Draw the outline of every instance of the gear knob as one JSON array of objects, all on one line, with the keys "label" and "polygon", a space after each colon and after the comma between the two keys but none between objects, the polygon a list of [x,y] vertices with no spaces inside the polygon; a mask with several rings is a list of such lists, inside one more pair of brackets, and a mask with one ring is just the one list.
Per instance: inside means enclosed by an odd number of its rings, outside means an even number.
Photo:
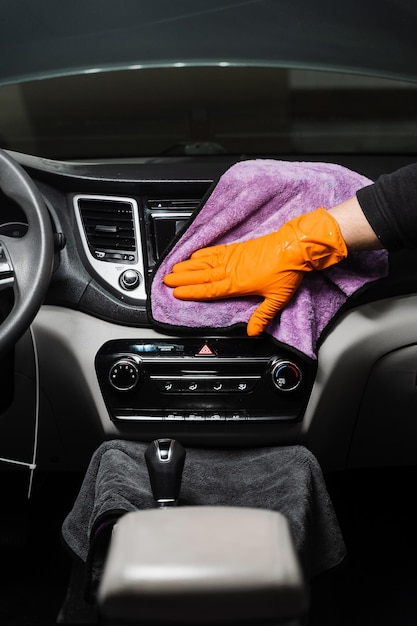
[{"label": "gear knob", "polygon": [[181,483],[186,452],[182,445],[176,440],[166,438],[152,441],[147,448],[145,452],[145,460],[147,465],[153,496],[159,507],[174,506],[177,504]]}]

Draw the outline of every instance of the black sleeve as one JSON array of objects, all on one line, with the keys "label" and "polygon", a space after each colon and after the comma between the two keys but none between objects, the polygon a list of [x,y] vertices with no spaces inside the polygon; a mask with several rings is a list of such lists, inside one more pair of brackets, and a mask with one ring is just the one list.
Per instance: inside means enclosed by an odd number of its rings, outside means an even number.
[{"label": "black sleeve", "polygon": [[368,221],[384,247],[389,250],[409,248],[417,248],[417,163],[402,168],[391,174],[381,176],[375,183],[360,190],[356,194],[360,205]]}]

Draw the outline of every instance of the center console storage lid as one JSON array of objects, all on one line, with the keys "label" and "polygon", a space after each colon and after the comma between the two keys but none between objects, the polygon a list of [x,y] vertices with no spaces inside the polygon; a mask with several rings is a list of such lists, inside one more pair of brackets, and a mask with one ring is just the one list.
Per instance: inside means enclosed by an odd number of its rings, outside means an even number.
[{"label": "center console storage lid", "polygon": [[104,618],[133,623],[140,618],[141,623],[210,623],[279,621],[299,617],[307,609],[307,598],[301,571],[286,518],[278,512],[247,508],[229,507],[196,506],[172,508],[168,510],[147,510],[128,513],[115,526],[98,598],[100,609]]}]

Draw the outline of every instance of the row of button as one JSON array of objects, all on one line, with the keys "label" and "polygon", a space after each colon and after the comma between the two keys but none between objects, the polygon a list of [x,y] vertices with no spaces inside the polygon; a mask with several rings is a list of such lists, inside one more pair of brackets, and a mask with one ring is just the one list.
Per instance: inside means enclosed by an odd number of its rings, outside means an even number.
[{"label": "row of button", "polygon": [[253,390],[256,384],[259,380],[259,377],[217,378],[193,378],[192,377],[178,377],[169,378],[159,377],[151,377],[159,390],[165,393],[191,393],[195,394],[206,393],[246,393]]},{"label": "row of button", "polygon": [[105,261],[119,261],[124,262],[122,261],[135,262],[135,254],[127,253],[114,252],[110,252],[99,250],[94,250],[94,255],[97,259]]},{"label": "row of button", "polygon": [[247,419],[246,412],[242,411],[226,411],[224,412],[199,410],[197,411],[190,411],[166,413],[165,417],[165,421],[179,421],[183,420],[196,421],[241,421]]},{"label": "row of button", "polygon": [[116,411],[116,420],[127,421],[160,422],[168,421],[175,422],[233,422],[256,421],[279,421],[283,420],[294,419],[293,417],[261,414],[248,413],[244,410],[233,411],[229,410],[223,411],[198,410],[180,411],[157,411],[150,410],[144,414],[128,411]]},{"label": "row of button", "polygon": [[247,418],[246,411],[224,411],[194,410],[184,411],[180,410],[170,411],[158,411],[150,410],[149,412],[142,414],[127,412],[117,412],[117,419],[122,420],[145,421],[245,421]]}]

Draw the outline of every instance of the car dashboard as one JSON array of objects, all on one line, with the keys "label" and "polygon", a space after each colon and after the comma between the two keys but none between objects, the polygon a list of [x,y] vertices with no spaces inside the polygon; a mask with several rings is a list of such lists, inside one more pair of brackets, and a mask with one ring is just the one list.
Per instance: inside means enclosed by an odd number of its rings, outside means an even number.
[{"label": "car dashboard", "polygon": [[[223,447],[284,445],[302,442],[316,454],[325,470],[378,465],[400,465],[415,462],[415,427],[413,418],[416,389],[416,282],[409,256],[392,256],[390,275],[352,297],[322,335],[316,361],[264,335],[255,339],[246,336],[245,327],[207,334],[188,331],[172,333],[153,326],[148,314],[150,285],[157,264],[175,237],[179,236],[219,176],[237,160],[223,156],[174,157],[107,161],[62,162],[11,152],[36,183],[50,212],[55,238],[55,264],[47,296],[30,329],[2,364],[3,377],[7,382],[0,419],[1,444],[0,457],[29,462],[36,447],[36,465],[49,470],[84,470],[97,446],[106,439],[118,438],[145,441],[161,436],[176,438],[186,445]],[[397,157],[339,157],[329,154],[328,161],[337,162],[373,178],[408,161]],[[1,230],[19,238],[25,233],[25,219],[5,198]],[[39,414],[34,414],[37,397]]]},{"label": "car dashboard", "polygon": [[[142,541],[144,533],[126,535],[129,556],[144,548],[163,557],[163,567],[150,568],[151,588],[169,569],[198,583],[205,568],[199,549],[232,555],[233,567],[218,567],[233,584],[245,579],[245,553],[262,587],[261,555],[273,565],[274,542],[239,510],[230,518],[227,509],[237,506],[285,511],[296,541],[310,543],[317,570],[307,566],[308,608],[300,623],[311,626],[371,624],[405,626],[416,622],[416,550],[413,500],[417,474],[417,250],[389,252],[389,273],[352,294],[320,333],[314,359],[266,334],[249,338],[244,324],[209,331],[157,323],[152,315],[151,288],[158,268],[173,244],[185,232],[220,177],[239,161],[259,159],[339,165],[371,180],[417,161],[416,2],[372,3],[291,2],[267,0],[178,2],[4,2],[0,83],[0,245],[8,262],[0,267],[0,467],[3,491],[0,537],[2,564],[0,622],[5,626],[108,623],[91,594],[105,560],[108,545],[113,543],[113,525],[129,505],[141,516],[144,509],[162,505],[161,523],[170,526],[166,497],[157,497],[146,455],[155,439],[165,438],[160,450],[184,449],[186,460],[180,494],[167,494],[185,533],[184,545],[151,523],[152,542]],[[87,542],[86,560],[66,541],[64,527],[78,505],[88,508],[97,503],[98,525],[82,516],[76,526]],[[248,624],[245,607],[268,609],[269,594],[255,597],[246,586],[235,605]],[[322,545],[327,533],[336,544],[339,525],[347,556],[326,561]],[[212,607],[223,614],[214,623],[238,623],[235,612],[224,612],[224,586]],[[153,594],[152,605],[175,621],[175,597],[160,601]],[[197,619],[209,623],[210,617],[191,586]],[[192,568],[181,566],[189,546],[198,548]],[[188,602],[181,605],[183,622],[194,623]],[[108,518],[100,506],[108,486]],[[321,480],[325,515],[317,507]],[[124,570],[132,583],[140,566]],[[211,503],[220,515],[212,525]],[[143,603],[136,613],[144,621]]]}]

